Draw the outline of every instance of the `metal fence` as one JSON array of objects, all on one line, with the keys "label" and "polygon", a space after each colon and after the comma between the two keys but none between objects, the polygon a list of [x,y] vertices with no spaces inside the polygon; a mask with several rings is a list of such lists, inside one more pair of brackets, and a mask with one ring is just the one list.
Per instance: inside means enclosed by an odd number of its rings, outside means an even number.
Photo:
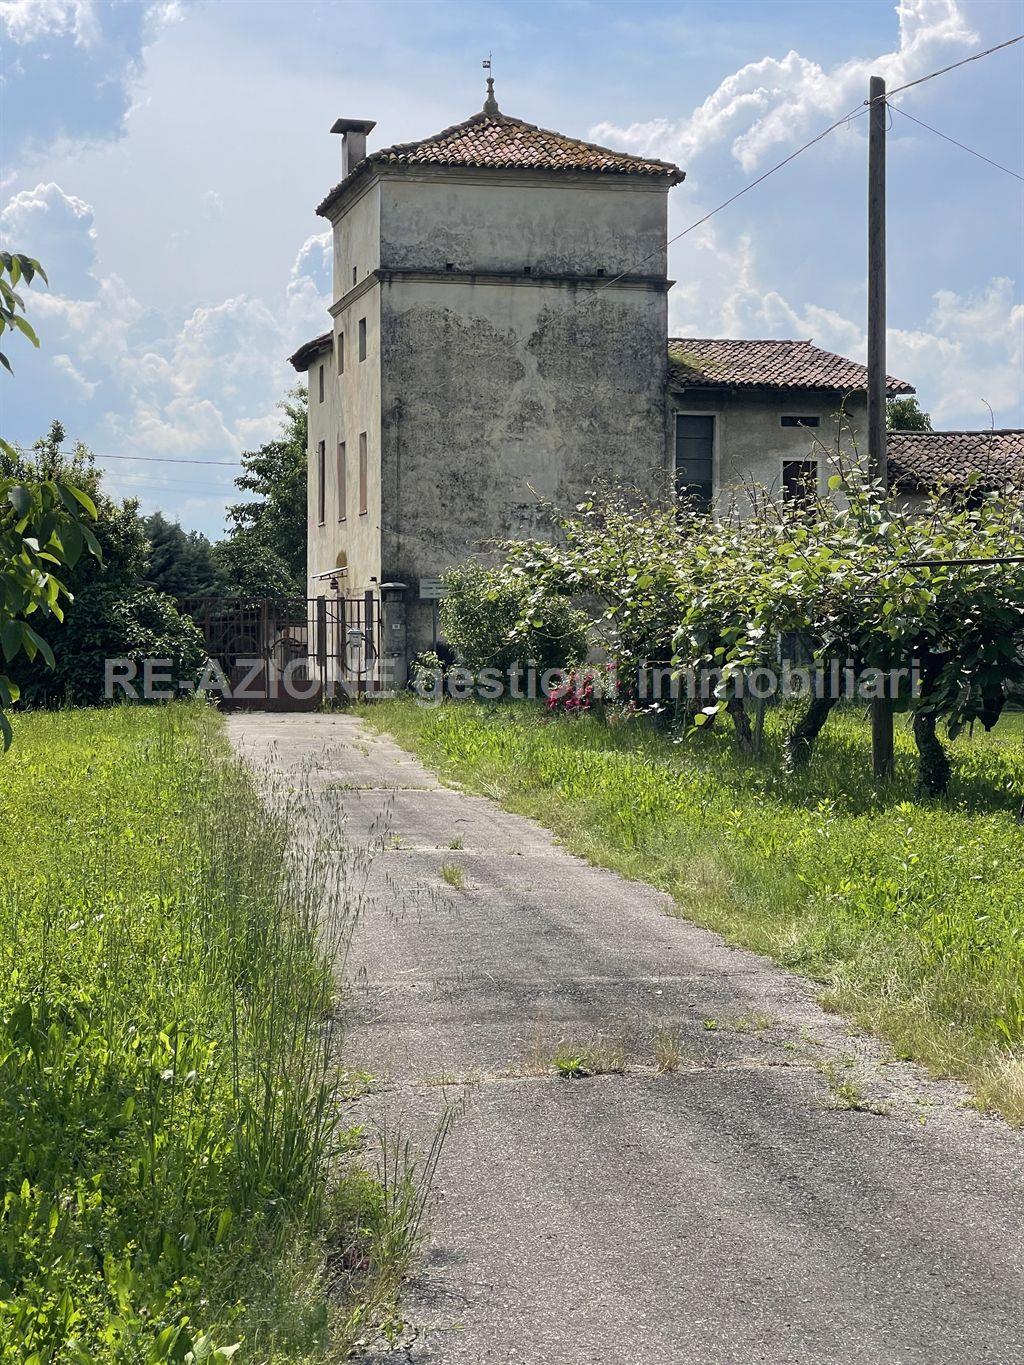
[{"label": "metal fence", "polygon": [[378,599],[372,591],[361,595],[281,599],[194,597],[180,599],[179,606],[201,629],[213,669],[208,671],[209,688],[227,706],[294,710],[318,707],[324,700],[377,691],[380,687],[380,615]]}]

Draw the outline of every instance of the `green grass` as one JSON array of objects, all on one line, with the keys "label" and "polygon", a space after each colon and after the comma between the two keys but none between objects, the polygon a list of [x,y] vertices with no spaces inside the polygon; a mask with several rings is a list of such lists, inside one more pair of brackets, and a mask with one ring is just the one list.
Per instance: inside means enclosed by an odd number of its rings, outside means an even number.
[{"label": "green grass", "polygon": [[0,1174],[0,1359],[47,1365],[225,1359],[234,1345],[236,1362],[313,1362],[345,1358],[349,1345],[392,1312],[398,1270],[393,1253],[411,1191],[407,1161],[388,1184],[360,1171],[352,1158],[361,1134],[339,1124],[338,1098],[348,1081],[340,1069],[332,971],[324,947],[346,934],[345,899],[314,850],[304,865],[285,857],[289,810],[271,814],[258,803],[245,772],[230,761],[213,712],[185,706],[32,714],[17,717],[14,748],[0,760]]},{"label": "green grass", "polygon": [[951,748],[955,769],[949,797],[939,803],[915,799],[913,741],[899,729],[895,781],[880,788],[871,779],[869,727],[863,714],[847,711],[830,719],[809,769],[792,776],[781,771],[782,715],[769,713],[764,757],[756,761],[739,756],[725,725],[677,742],[638,721],[551,719],[531,705],[448,704],[432,710],[403,699],[378,703],[363,712],[369,723],[388,730],[438,772],[548,825],[578,854],[672,893],[680,913],[821,982],[823,1002],[891,1040],[898,1054],[968,1081],[980,1106],[995,1106],[1015,1122],[1024,1119],[1024,834],[1017,818],[1024,796],[1024,717],[1008,715],[991,735],[962,735]]},{"label": "green grass", "polygon": [[463,866],[455,862],[448,861],[441,863],[440,874],[443,880],[454,889],[461,890],[465,889],[466,883],[466,872]]}]

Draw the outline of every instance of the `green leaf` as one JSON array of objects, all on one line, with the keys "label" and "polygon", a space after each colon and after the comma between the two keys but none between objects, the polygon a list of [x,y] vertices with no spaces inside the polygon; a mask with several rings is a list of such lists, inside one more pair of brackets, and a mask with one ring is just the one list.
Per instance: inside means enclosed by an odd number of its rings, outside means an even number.
[{"label": "green leaf", "polygon": [[15,619],[4,622],[0,629],[0,643],[5,661],[10,662],[19,652],[22,646],[23,632],[26,628],[20,620]]},{"label": "green leaf", "polygon": [[26,624],[23,628],[25,634],[41,655],[49,668],[54,668],[56,663],[52,649],[49,643],[31,627]]},{"label": "green leaf", "polygon": [[23,317],[18,315],[14,315],[11,320],[13,325],[19,329],[32,343],[37,349],[40,344],[38,337],[30,323]]}]

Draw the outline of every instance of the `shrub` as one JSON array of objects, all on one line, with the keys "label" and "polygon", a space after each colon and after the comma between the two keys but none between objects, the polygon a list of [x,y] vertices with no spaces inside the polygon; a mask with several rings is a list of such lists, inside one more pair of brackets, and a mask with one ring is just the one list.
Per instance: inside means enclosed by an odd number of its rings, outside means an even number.
[{"label": "shrub", "polygon": [[[590,497],[572,515],[558,517],[559,543],[525,542],[512,546],[499,582],[522,581],[520,623],[502,621],[507,637],[544,615],[548,600],[581,598],[595,604],[595,634],[618,665],[624,686],[639,666],[672,660],[690,679],[702,678],[702,691],[687,707],[699,724],[727,710],[744,749],[757,747],[743,700],[751,671],[776,664],[780,641],[793,636],[806,642],[816,659],[850,663],[854,674],[919,666],[920,692],[900,694],[896,705],[911,712],[919,751],[921,788],[931,796],[945,790],[950,771],[935,728],[944,719],[952,735],[977,719],[989,728],[1024,682],[1024,579],[1010,557],[1024,554],[1024,506],[1011,490],[1000,495],[972,490],[956,499],[936,493],[918,513],[904,512],[855,469],[840,468],[830,481],[830,496],[779,502],[751,488],[749,513],[712,516],[683,505],[638,506],[613,492]],[[805,762],[839,694],[811,700],[791,733],[790,762]],[[511,612],[517,594],[497,595],[504,612]]]},{"label": "shrub", "polygon": [[128,659],[136,664],[140,678],[144,659],[164,660],[176,685],[179,681],[195,681],[207,657],[202,633],[190,617],[180,614],[173,599],[150,588],[100,589],[77,598],[74,611],[68,613],[64,630],[52,636],[56,667],[44,673],[37,670],[23,683],[22,696],[33,703],[66,702],[79,705],[94,704],[104,699],[105,663],[106,659]]},{"label": "shrub", "polygon": [[573,606],[568,598],[554,594],[532,595],[528,578],[504,569],[488,569],[469,563],[449,572],[444,578],[448,592],[440,606],[440,623],[443,633],[462,662],[474,672],[484,668],[508,669],[511,664],[533,660],[542,669],[570,665],[581,661],[587,653],[587,615]]}]

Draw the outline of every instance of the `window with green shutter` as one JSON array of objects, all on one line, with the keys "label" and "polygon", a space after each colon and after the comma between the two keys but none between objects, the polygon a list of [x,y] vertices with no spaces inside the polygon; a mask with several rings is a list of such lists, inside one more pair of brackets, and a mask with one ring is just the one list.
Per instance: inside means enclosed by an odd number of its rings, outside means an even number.
[{"label": "window with green shutter", "polygon": [[715,417],[708,415],[677,414],[675,454],[676,480],[678,496],[687,498],[706,511],[711,507],[714,494],[714,441]]}]

